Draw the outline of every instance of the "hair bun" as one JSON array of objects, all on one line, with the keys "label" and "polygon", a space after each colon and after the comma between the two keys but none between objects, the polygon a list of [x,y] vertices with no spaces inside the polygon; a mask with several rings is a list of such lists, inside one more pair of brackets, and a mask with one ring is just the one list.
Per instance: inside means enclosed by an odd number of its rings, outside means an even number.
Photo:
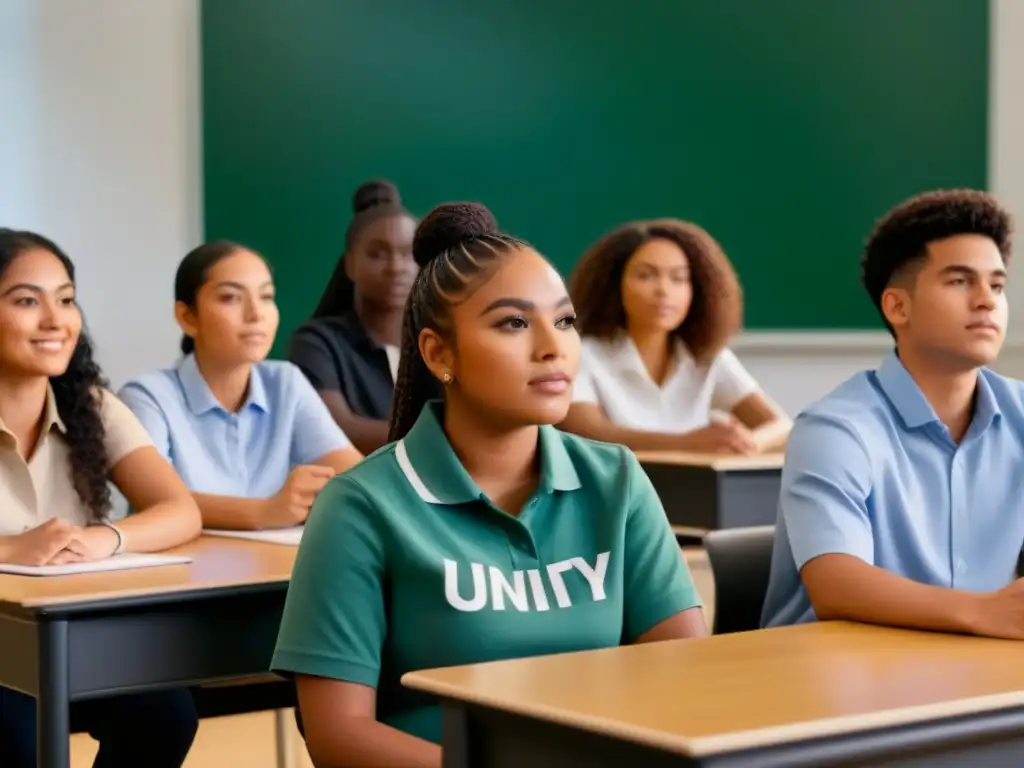
[{"label": "hair bun", "polygon": [[367,182],[361,185],[353,195],[352,204],[354,214],[358,214],[366,210],[383,205],[401,205],[401,198],[398,188],[389,181],[381,179]]},{"label": "hair bun", "polygon": [[414,259],[419,266],[423,267],[443,252],[468,241],[485,236],[499,233],[497,222],[490,210],[482,204],[473,202],[445,203],[436,207],[421,221],[416,230],[413,246]]}]

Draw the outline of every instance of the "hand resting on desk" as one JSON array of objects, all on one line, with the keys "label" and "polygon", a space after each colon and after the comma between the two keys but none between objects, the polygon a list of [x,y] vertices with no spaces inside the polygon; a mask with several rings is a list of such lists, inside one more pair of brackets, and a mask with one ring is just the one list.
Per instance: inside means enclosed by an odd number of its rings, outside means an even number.
[{"label": "hand resting on desk", "polygon": [[35,528],[14,536],[0,537],[0,562],[28,566],[55,565],[101,559],[111,556],[119,544],[118,535],[108,527],[100,525],[84,528],[66,523],[54,518]]}]

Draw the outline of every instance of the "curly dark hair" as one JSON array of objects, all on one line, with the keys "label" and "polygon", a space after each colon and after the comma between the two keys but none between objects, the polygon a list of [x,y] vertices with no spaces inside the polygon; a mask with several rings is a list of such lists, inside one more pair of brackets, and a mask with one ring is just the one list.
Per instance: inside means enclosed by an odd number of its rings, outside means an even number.
[{"label": "curly dark hair", "polygon": [[708,232],[695,224],[674,218],[625,223],[602,237],[584,253],[570,275],[569,290],[577,315],[577,328],[582,335],[608,339],[627,327],[621,288],[626,265],[637,250],[650,240],[663,239],[676,243],[686,256],[690,267],[693,296],[691,307],[682,324],[673,332],[685,345],[696,360],[709,363],[741,328],[743,310],[742,291],[736,273],[721,247]]},{"label": "curly dark hair", "polygon": [[889,211],[877,222],[867,241],[861,260],[861,276],[864,287],[892,334],[894,330],[885,319],[882,309],[882,295],[894,277],[925,258],[929,243],[962,234],[976,234],[988,237],[995,243],[1003,258],[1004,264],[1008,264],[1011,254],[1014,223],[1011,214],[986,192],[968,189],[932,190],[910,198]]},{"label": "curly dark hair", "polygon": [[420,268],[405,308],[400,362],[395,384],[389,439],[393,442],[404,437],[413,426],[427,401],[438,396],[439,384],[428,368],[419,350],[419,335],[424,328],[429,328],[447,338],[451,338],[451,307],[471,290],[507,255],[528,245],[523,241],[501,232],[491,212],[479,203],[453,203],[436,206],[418,225],[413,243],[413,257]]},{"label": "curly dark hair", "polygon": [[[94,359],[93,346],[84,325],[65,373],[50,379],[59,416],[65,425],[65,439],[68,447],[73,485],[78,495],[91,514],[93,523],[105,520],[111,508],[111,497],[108,481],[110,467],[105,445],[105,430],[101,414],[101,397],[109,385]],[[62,262],[72,283],[75,279],[74,266],[68,257],[55,243],[40,235],[31,232],[0,228],[0,278],[13,260],[25,252],[39,249],[51,253]]]}]

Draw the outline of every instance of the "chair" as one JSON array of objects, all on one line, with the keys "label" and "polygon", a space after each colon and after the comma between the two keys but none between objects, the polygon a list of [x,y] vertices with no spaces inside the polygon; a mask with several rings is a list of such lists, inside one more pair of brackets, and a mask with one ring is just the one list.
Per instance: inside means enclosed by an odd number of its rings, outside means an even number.
[{"label": "chair", "polygon": [[725,634],[759,629],[762,609],[768,585],[775,526],[757,526],[715,530],[706,534],[704,541],[715,583],[715,607],[713,634]]}]

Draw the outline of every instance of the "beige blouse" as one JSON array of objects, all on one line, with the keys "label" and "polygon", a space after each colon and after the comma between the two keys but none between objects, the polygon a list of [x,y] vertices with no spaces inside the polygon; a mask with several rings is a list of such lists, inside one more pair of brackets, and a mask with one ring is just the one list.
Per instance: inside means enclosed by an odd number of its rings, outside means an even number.
[{"label": "beige blouse", "polygon": [[[85,525],[91,513],[83,504],[73,486],[68,447],[65,438],[66,429],[58,413],[53,391],[49,387],[39,442],[30,460],[26,463],[19,452],[16,439],[0,420],[0,535],[15,535],[37,526],[54,517],[76,525]],[[109,391],[101,390],[101,414],[105,429],[105,446],[111,467],[132,451],[152,444],[148,434],[128,408]]]}]

